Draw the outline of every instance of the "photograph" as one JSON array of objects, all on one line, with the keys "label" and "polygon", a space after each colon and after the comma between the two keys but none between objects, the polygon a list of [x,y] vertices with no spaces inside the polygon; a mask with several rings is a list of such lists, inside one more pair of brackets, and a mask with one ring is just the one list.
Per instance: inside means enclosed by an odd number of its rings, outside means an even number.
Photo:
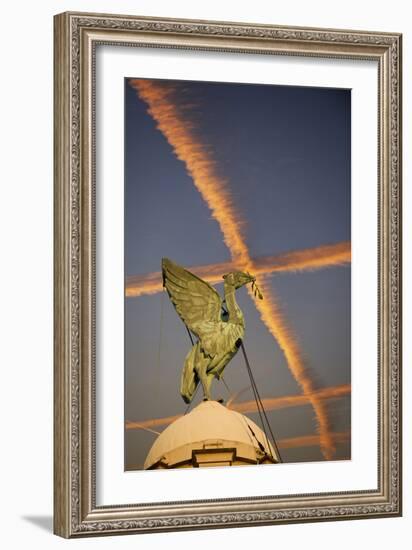
[{"label": "photograph", "polygon": [[124,327],[124,467],[126,471],[180,468],[242,466],[305,462],[351,460],[351,90],[342,88],[137,78],[131,75],[124,79]]}]

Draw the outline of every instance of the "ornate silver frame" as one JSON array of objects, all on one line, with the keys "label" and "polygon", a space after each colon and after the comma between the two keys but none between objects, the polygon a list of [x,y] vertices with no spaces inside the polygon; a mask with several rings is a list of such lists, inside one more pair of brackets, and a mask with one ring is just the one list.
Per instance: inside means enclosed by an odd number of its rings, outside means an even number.
[{"label": "ornate silver frame", "polygon": [[[97,14],[63,13],[55,17],[55,169],[55,256],[54,479],[54,533],[65,537],[261,525],[283,523],[396,516],[401,515],[401,38],[401,34],[284,27],[220,22],[181,20]],[[94,427],[94,270],[95,229],[94,220],[94,55],[96,44],[109,44],[246,53],[257,53],[376,60],[378,64],[379,130],[378,140],[379,248],[379,322],[379,389],[378,490],[282,496],[111,506],[96,506]]]}]

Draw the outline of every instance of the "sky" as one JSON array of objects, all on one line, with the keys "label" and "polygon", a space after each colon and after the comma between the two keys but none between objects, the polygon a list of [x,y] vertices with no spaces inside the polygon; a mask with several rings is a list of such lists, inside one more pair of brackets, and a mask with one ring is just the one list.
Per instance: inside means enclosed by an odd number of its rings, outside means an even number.
[{"label": "sky", "polygon": [[[125,469],[140,469],[157,433],[167,426],[154,420],[184,414],[186,406],[179,393],[180,375],[190,342],[184,326],[164,292],[147,293],[147,275],[159,271],[162,256],[188,268],[213,265],[248,258],[250,262],[287,265],[285,269],[267,269],[261,276],[264,299],[258,306],[244,287],[236,295],[246,321],[245,345],[256,383],[284,462],[350,459],[350,259],[350,118],[350,90],[183,81],[125,79],[125,426]],[[239,353],[226,367],[224,376],[228,389],[217,380],[212,387],[213,398],[232,399],[231,407],[254,399],[243,358]],[[309,394],[308,390],[326,395],[283,407],[279,398]],[[289,269],[292,251],[302,251],[295,256],[301,260],[301,268]],[[336,248],[347,250],[338,262],[331,259]],[[252,411],[245,413],[259,424],[259,415]],[[216,289],[222,294],[224,285],[216,282]],[[192,408],[202,397],[198,391]],[[316,265],[319,254],[326,259]]]}]

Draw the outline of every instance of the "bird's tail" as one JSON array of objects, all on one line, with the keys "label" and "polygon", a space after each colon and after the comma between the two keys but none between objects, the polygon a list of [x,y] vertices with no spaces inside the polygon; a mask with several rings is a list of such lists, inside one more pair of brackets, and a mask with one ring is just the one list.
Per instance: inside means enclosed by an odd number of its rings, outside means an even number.
[{"label": "bird's tail", "polygon": [[192,400],[197,387],[199,383],[199,378],[195,370],[195,364],[199,343],[196,343],[189,352],[186,357],[184,366],[182,371],[180,392],[183,398],[186,403],[190,403]]}]

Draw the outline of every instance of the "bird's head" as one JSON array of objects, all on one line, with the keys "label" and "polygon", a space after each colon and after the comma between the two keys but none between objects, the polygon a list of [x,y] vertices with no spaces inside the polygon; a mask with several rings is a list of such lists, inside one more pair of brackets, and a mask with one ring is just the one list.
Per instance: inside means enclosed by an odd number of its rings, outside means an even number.
[{"label": "bird's head", "polygon": [[227,274],[223,276],[223,279],[229,284],[235,287],[236,290],[247,284],[252,282],[252,288],[256,297],[257,294],[261,300],[263,296],[258,288],[256,284],[256,278],[249,273],[240,271],[235,271],[237,272],[232,272]]}]

